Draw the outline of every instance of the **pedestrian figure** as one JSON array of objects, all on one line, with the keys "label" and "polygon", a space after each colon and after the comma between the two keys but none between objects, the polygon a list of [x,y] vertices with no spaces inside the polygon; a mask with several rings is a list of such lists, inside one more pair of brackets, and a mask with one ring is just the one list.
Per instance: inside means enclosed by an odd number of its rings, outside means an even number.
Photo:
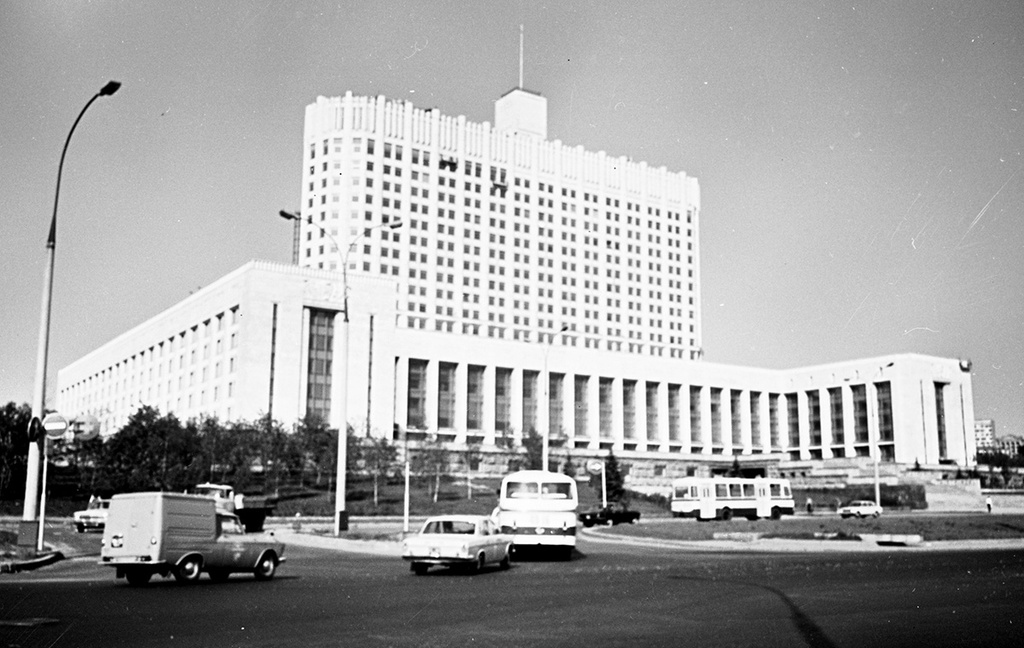
[{"label": "pedestrian figure", "polygon": [[813,514],[814,504],[813,499],[809,497],[808,498],[806,502],[806,509],[808,514]]},{"label": "pedestrian figure", "polygon": [[993,505],[991,496],[987,497],[985,502],[986,504],[987,512],[991,514]]}]

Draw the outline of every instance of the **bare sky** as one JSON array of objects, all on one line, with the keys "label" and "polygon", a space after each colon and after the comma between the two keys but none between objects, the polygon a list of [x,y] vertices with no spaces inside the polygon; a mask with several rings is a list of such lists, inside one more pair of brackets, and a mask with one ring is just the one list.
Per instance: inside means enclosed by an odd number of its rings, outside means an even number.
[{"label": "bare sky", "polygon": [[275,215],[300,203],[303,108],[319,95],[381,94],[477,121],[493,121],[493,100],[517,84],[519,23],[526,27],[525,86],[549,99],[549,138],[686,172],[700,178],[705,359],[774,369],[912,351],[973,360],[976,417],[995,419],[998,433],[1024,434],[1024,5],[1019,1],[844,3],[798,2],[205,2],[24,2],[0,0],[0,192],[3,213],[0,217],[0,403],[31,401],[47,233],[60,154],[68,130],[85,102],[111,78],[125,84],[117,95],[95,101],[73,136],[62,183],[53,303],[49,393],[56,387],[56,370],[251,259],[290,261],[291,227]]}]

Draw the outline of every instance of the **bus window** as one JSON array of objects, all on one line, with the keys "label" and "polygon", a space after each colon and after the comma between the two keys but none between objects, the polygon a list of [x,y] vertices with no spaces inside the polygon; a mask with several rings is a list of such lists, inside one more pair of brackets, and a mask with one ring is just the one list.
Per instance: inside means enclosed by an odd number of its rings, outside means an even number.
[{"label": "bus window", "polygon": [[781,493],[781,485],[773,482],[770,486],[770,495],[773,497],[780,497]]},{"label": "bus window", "polygon": [[715,484],[716,492],[716,498],[728,498],[728,485],[724,484]]},{"label": "bus window", "polygon": [[754,490],[754,486],[752,483],[742,484],[743,492],[743,496],[746,498],[753,498],[755,495]]},{"label": "bus window", "polygon": [[542,483],[541,487],[542,499],[568,499],[570,496],[570,492],[571,484],[562,482],[564,483]]},{"label": "bus window", "polygon": [[507,486],[506,496],[510,498],[536,498],[538,494],[538,484],[531,482],[509,482]]}]

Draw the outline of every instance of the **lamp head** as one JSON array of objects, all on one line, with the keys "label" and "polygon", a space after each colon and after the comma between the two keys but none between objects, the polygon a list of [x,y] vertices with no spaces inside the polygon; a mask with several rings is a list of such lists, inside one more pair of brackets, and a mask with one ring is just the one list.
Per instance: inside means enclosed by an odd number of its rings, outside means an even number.
[{"label": "lamp head", "polygon": [[119,82],[111,80],[98,92],[99,96],[109,96],[115,94],[122,84]]},{"label": "lamp head", "polygon": [[399,229],[404,225],[404,221],[400,218],[392,221],[387,224],[388,229],[393,230]]},{"label": "lamp head", "polygon": [[284,210],[280,210],[278,215],[282,218],[286,220],[293,220],[297,221],[300,220],[300,215],[291,213]]}]

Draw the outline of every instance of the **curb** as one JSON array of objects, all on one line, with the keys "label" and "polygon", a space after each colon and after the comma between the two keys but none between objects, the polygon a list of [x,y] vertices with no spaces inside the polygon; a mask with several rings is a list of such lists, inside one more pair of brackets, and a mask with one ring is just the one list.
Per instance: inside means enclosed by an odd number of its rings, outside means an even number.
[{"label": "curb", "polygon": [[833,553],[840,552],[855,553],[889,551],[902,548],[912,551],[959,551],[1005,549],[1024,550],[1024,539],[932,541],[924,541],[921,535],[864,534],[853,540],[828,539],[802,540],[770,538],[719,538],[712,540],[680,540],[635,536],[623,536],[609,533],[610,529],[595,529],[583,529],[581,533],[592,541],[619,544],[632,544],[649,547],[682,549],[705,552],[739,551],[765,553]]},{"label": "curb", "polygon": [[64,554],[59,551],[50,551],[30,559],[6,561],[0,564],[0,573],[17,573],[25,571],[29,571],[53,564],[65,558]]}]

